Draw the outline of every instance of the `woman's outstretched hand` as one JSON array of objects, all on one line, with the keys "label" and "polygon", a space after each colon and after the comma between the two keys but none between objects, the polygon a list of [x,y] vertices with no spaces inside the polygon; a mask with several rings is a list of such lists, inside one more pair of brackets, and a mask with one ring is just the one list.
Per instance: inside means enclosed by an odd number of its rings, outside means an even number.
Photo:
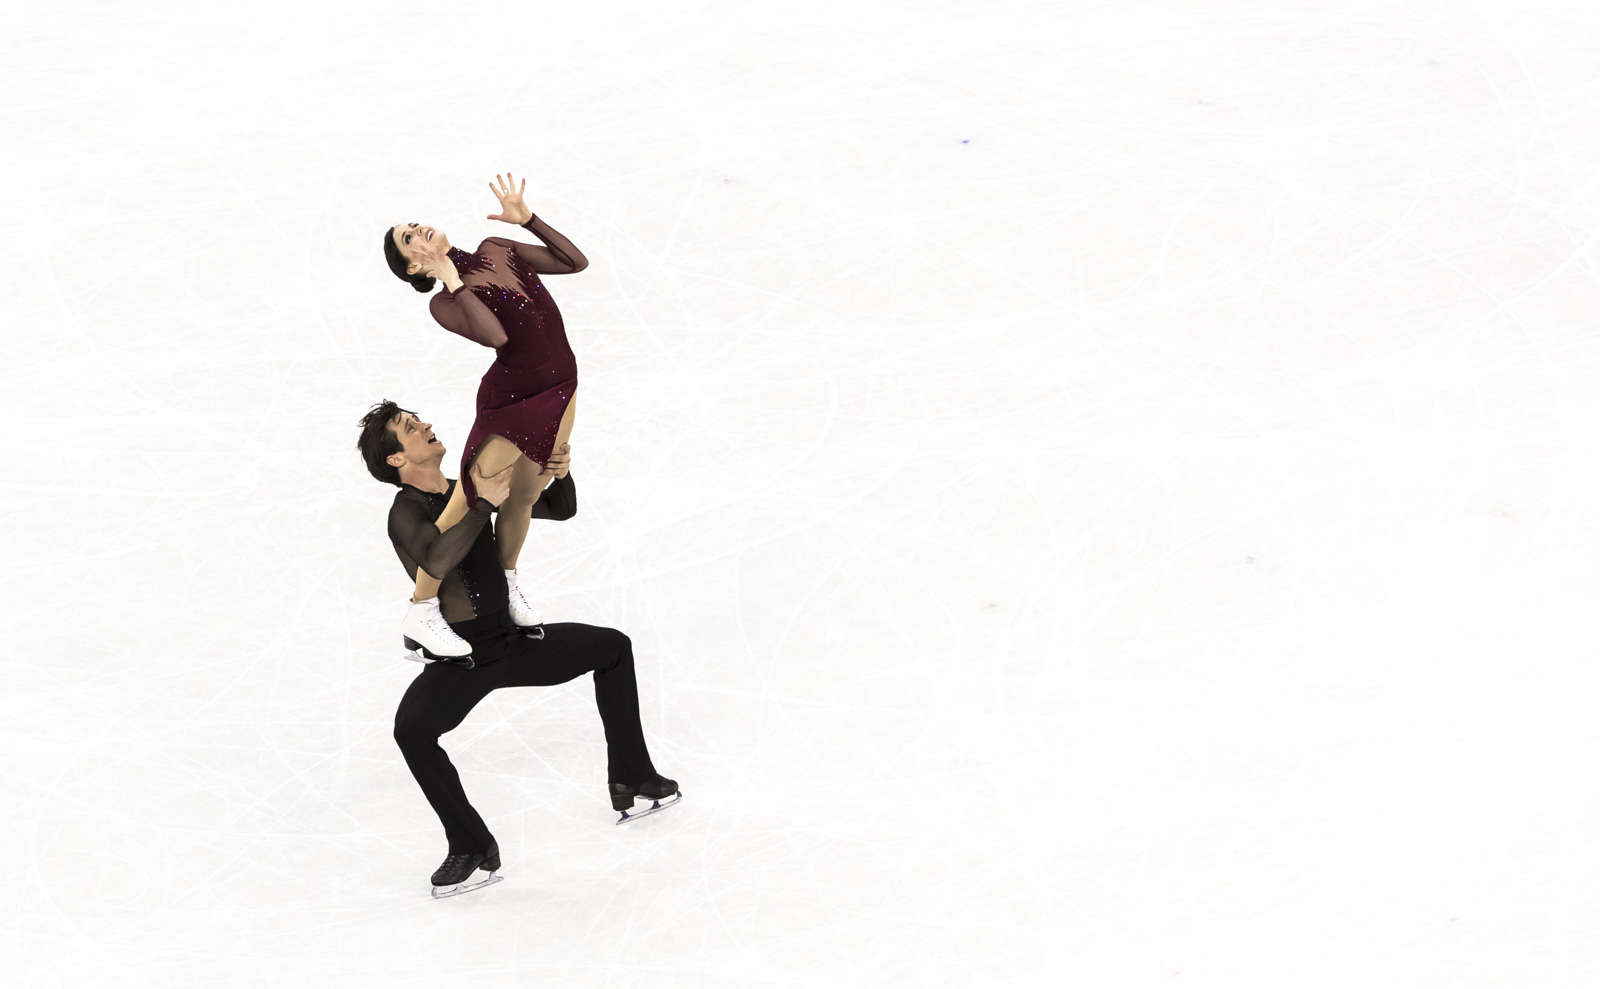
[{"label": "woman's outstretched hand", "polygon": [[499,220],[520,226],[528,222],[533,215],[530,209],[525,205],[522,194],[526,184],[526,178],[522,180],[520,188],[509,171],[504,177],[497,174],[498,189],[494,183],[490,183],[490,188],[500,202],[502,213],[488,215],[488,219]]}]

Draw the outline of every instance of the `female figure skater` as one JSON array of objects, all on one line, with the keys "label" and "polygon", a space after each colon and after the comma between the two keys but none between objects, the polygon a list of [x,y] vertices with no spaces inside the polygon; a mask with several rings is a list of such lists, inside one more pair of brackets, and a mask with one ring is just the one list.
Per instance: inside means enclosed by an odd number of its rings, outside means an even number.
[{"label": "female figure skater", "polygon": [[[509,173],[490,184],[502,211],[487,217],[523,227],[544,242],[540,247],[496,237],[487,238],[471,253],[455,248],[437,228],[412,222],[396,225],[384,234],[383,250],[391,271],[419,292],[431,291],[437,278],[447,290],[431,297],[428,308],[436,321],[446,329],[495,350],[495,358],[479,385],[474,423],[463,450],[458,485],[436,524],[441,533],[457,523],[478,500],[473,480],[474,467],[485,477],[511,471],[511,492],[500,508],[496,536],[508,585],[513,623],[527,629],[542,622],[517,588],[516,562],[528,529],[532,506],[552,478],[547,462],[568,441],[575,411],[576,363],[558,310],[538,275],[575,273],[587,267],[587,259],[567,238],[533,215],[522,198],[523,189]],[[437,597],[440,580],[419,567],[403,634],[430,659],[457,659],[471,654],[471,646],[445,623]]]}]

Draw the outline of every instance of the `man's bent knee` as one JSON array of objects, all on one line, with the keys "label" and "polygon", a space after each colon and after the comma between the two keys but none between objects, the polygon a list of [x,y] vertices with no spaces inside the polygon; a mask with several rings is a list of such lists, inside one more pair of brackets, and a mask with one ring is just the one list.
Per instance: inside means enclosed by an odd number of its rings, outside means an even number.
[{"label": "man's bent knee", "polygon": [[612,658],[603,668],[609,670],[624,666],[631,666],[633,661],[630,637],[618,629],[604,628],[602,641],[606,650],[611,654]]},{"label": "man's bent knee", "polygon": [[436,742],[440,733],[429,731],[427,727],[414,719],[397,719],[394,725],[393,734],[394,740],[402,749]]}]

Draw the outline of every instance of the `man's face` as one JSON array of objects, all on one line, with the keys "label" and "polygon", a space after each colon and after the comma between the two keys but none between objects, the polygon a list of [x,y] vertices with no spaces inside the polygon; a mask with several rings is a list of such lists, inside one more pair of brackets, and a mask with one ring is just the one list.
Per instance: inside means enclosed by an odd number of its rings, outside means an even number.
[{"label": "man's face", "polygon": [[431,423],[424,422],[412,413],[402,411],[390,421],[389,426],[401,443],[403,452],[389,456],[388,462],[398,468],[406,466],[427,466],[438,463],[446,452],[443,444],[435,437]]}]

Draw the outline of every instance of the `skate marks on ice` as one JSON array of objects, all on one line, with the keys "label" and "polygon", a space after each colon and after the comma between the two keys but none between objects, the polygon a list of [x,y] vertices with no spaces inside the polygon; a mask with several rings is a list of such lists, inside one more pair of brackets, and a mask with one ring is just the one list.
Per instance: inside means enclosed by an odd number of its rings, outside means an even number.
[{"label": "skate marks on ice", "polygon": [[[472,863],[470,859],[452,869],[453,862],[447,858],[446,864],[435,874],[431,888],[431,898],[440,899],[475,891],[502,881],[506,878],[498,872],[498,868],[492,869],[486,864]],[[681,789],[663,798],[640,798],[651,799],[651,806],[645,810],[634,812],[623,810],[619,819],[613,823],[619,825],[631,823],[673,807],[682,801],[683,794]],[[474,871],[488,870],[488,875],[481,878],[473,879]],[[450,875],[440,875],[448,870]]]},{"label": "skate marks on ice", "polygon": [[[455,869],[447,876],[440,876],[454,864],[448,859],[435,876],[431,889],[431,898],[438,899],[450,897],[478,890],[502,881],[506,878],[498,872],[498,866],[490,870],[488,865],[466,864]],[[651,806],[645,810],[634,812],[622,809],[621,816],[614,824],[619,825],[631,823],[673,807],[682,801],[682,789],[662,798],[651,799]],[[474,871],[488,870],[488,876],[472,879]]]}]

